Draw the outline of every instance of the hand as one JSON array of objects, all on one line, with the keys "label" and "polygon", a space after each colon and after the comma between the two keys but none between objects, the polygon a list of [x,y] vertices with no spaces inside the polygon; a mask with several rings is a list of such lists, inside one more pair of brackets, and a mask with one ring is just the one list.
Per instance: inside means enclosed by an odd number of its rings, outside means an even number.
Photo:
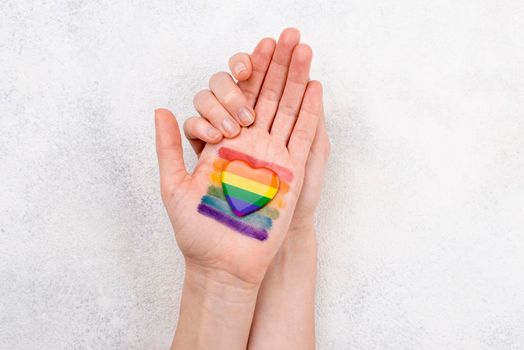
[{"label": "hand", "polygon": [[[311,50],[306,45],[299,45],[292,54],[296,44],[292,33],[289,37],[283,35],[274,53],[256,105],[257,120],[250,128],[241,130],[240,135],[234,139],[224,139],[217,145],[207,144],[203,149],[194,173],[190,176],[184,167],[180,136],[175,118],[167,110],[158,110],[156,114],[157,148],[160,170],[162,197],[175,231],[177,243],[185,257],[187,266],[203,273],[224,277],[233,283],[256,286],[260,284],[268,266],[281,244],[289,227],[304,179],[304,169],[322,111],[322,89],[318,82],[308,82],[308,75]],[[197,211],[201,199],[212,184],[210,180],[219,157],[220,150],[226,148],[239,151],[263,162],[278,174],[282,183],[277,197],[273,200],[284,204],[278,209],[279,217],[273,221],[267,240],[262,241],[240,234],[235,230]],[[223,82],[215,85],[213,78],[209,85],[214,93],[226,82],[222,73],[213,77]],[[291,56],[291,62],[289,75],[286,68]],[[224,101],[232,101],[235,97],[229,96]],[[285,85],[280,83],[287,74]],[[306,65],[296,64],[305,61]]]},{"label": "hand", "polygon": [[[325,167],[330,151],[330,145],[325,126],[323,113],[306,165],[305,179],[288,234],[281,248],[268,270],[258,296],[254,320],[250,336],[250,348],[285,348],[289,346],[307,348],[314,346],[314,293],[316,265],[316,243],[313,224],[314,213],[319,201]],[[238,86],[242,92],[257,97],[260,87],[254,80],[263,80],[266,73],[264,69],[273,54],[274,46],[271,39],[263,39],[257,46],[252,55],[239,53],[231,57],[229,64],[233,76],[239,81]],[[217,141],[207,138],[205,132],[216,124],[216,119],[208,117],[201,105],[208,105],[212,103],[198,97],[194,102],[202,117],[189,118],[184,125],[185,133],[198,155],[206,142],[213,143]],[[258,77],[252,78],[253,66],[257,67]],[[250,99],[250,103],[255,103],[257,99]],[[273,341],[268,343],[269,335]],[[216,132],[220,133],[218,124]],[[237,91],[236,85],[232,90]],[[209,99],[215,98],[210,94]],[[286,81],[282,78],[282,85]]]},{"label": "hand", "polygon": [[[244,124],[234,119],[235,111],[239,108],[229,107],[220,103],[225,99],[217,96],[232,96],[237,101],[232,105],[254,107],[267,71],[275,46],[273,39],[265,38],[259,42],[251,56],[245,53],[237,53],[230,58],[229,65],[232,74],[238,81],[237,85],[230,78],[223,79],[225,73],[215,74],[211,79],[212,85],[218,86],[217,79],[226,82],[219,90],[217,95],[208,90],[203,90],[196,94],[194,100],[194,106],[201,116],[188,118],[184,124],[184,132],[198,157],[206,143],[215,144],[221,141],[223,137],[232,138],[237,136],[241,127],[250,125],[253,121]],[[325,124],[323,108],[315,139],[309,154],[306,166],[304,184],[293,217],[290,228],[300,230],[306,227],[312,227],[315,211],[319,203],[326,164],[330,153],[330,145]],[[309,74],[310,61],[305,60],[299,63],[296,59],[294,63],[303,67],[294,67],[293,72],[301,71],[304,76]],[[225,132],[223,125],[225,119],[233,120],[234,127],[238,132],[232,133]],[[285,84],[286,75],[281,74],[281,81],[277,84]],[[309,50],[305,46],[301,46],[296,51]],[[291,36],[296,34],[284,31],[283,35]],[[291,47],[295,38],[287,38]],[[289,58],[291,58],[291,53],[288,48]]]}]

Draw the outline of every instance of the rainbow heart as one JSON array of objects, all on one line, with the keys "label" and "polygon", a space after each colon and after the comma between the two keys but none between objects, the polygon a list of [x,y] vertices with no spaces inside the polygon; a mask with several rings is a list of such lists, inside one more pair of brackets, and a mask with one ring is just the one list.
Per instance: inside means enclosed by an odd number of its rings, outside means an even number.
[{"label": "rainbow heart", "polygon": [[223,170],[221,176],[222,187],[226,198],[234,214],[240,217],[245,216],[260,209],[273,199],[278,191],[279,185],[279,178],[272,170],[265,168],[253,168],[244,161],[235,160],[228,163]]}]

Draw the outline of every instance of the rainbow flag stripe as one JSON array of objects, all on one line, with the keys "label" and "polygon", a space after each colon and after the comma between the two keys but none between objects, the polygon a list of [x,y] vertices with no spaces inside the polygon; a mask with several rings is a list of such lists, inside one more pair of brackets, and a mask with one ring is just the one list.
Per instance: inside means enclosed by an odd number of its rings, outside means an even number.
[{"label": "rainbow flag stripe", "polygon": [[218,153],[220,157],[213,162],[214,170],[210,175],[211,184],[196,210],[201,214],[217,221],[235,231],[264,242],[268,237],[268,232],[279,215],[279,209],[285,205],[281,196],[289,191],[289,185],[284,181],[289,181],[293,175],[290,170],[275,164],[266,162],[232,149],[221,147]]},{"label": "rainbow flag stripe", "polygon": [[229,162],[222,172],[221,179],[225,196],[234,214],[241,217],[245,216],[254,212],[265,206],[278,192],[279,182],[278,178],[275,173],[268,169],[264,168],[254,169],[244,162],[239,160]]}]

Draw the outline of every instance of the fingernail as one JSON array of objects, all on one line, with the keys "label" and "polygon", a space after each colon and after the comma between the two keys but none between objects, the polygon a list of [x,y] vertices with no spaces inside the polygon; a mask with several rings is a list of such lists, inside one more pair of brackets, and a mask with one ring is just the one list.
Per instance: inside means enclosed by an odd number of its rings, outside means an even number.
[{"label": "fingernail", "polygon": [[206,133],[209,138],[213,140],[217,138],[220,134],[219,133],[216,129],[212,128],[208,128]]},{"label": "fingernail", "polygon": [[247,126],[248,125],[252,124],[254,120],[254,116],[252,114],[249,109],[243,107],[239,110],[238,115],[238,116],[243,125]]},{"label": "fingernail", "polygon": [[223,120],[222,124],[224,128],[225,131],[231,136],[232,136],[238,133],[239,129],[239,126],[232,120],[228,117],[227,117]]},{"label": "fingernail", "polygon": [[235,73],[237,76],[244,71],[248,69],[247,68],[243,63],[239,63],[235,65],[234,69]]}]

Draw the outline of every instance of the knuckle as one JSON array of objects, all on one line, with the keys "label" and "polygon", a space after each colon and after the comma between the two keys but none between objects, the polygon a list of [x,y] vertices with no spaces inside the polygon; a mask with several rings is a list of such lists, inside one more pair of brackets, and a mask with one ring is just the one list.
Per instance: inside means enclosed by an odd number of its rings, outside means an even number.
[{"label": "knuckle", "polygon": [[191,123],[184,127],[184,133],[186,138],[190,141],[196,140],[200,140],[204,141],[206,138],[205,129],[206,131],[206,125],[203,120],[202,121],[200,117],[197,121],[196,119],[195,122]]},{"label": "knuckle", "polygon": [[292,107],[294,106],[286,105],[281,105],[283,106],[279,106],[279,108],[280,112],[286,116],[291,117],[294,119],[296,118],[298,114],[296,108]]},{"label": "knuckle", "polygon": [[255,91],[251,90],[247,90],[245,91],[244,92],[244,96],[249,100],[256,100],[258,95],[257,94]]},{"label": "knuckle", "polygon": [[305,106],[304,108],[303,106],[300,112],[300,116],[307,120],[314,121],[319,119],[320,118],[320,114],[319,111],[316,110],[311,108],[307,108],[310,106]]},{"label": "knuckle", "polygon": [[293,137],[303,142],[310,143],[312,143],[314,136],[312,132],[310,130],[302,128],[298,128],[293,131]]},{"label": "knuckle", "polygon": [[253,86],[252,86],[248,84],[244,84],[244,82],[239,82],[239,84],[238,85],[246,99],[251,100],[256,100],[258,96],[259,92],[259,90]]},{"label": "knuckle", "polygon": [[260,97],[266,99],[270,101],[279,101],[280,97],[280,91],[279,91],[274,87],[270,86],[266,86],[260,93]]},{"label": "knuckle", "polygon": [[214,104],[209,110],[207,114],[208,117],[212,119],[220,119],[222,116],[223,118],[223,110],[221,106],[217,104]]},{"label": "knuckle", "polygon": [[252,69],[254,73],[262,74],[265,75],[267,71],[267,66],[264,62],[257,60],[256,61],[252,61]]},{"label": "knuckle", "polygon": [[236,104],[236,103],[241,97],[239,93],[233,90],[231,90],[224,95],[222,99],[223,104],[229,106]]}]

